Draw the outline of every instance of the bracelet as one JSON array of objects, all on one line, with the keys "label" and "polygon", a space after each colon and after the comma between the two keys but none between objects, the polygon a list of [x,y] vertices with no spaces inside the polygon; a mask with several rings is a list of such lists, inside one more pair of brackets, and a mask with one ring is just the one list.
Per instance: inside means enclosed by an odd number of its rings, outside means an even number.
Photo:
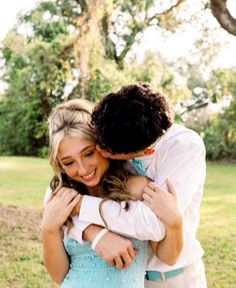
[{"label": "bracelet", "polygon": [[91,247],[94,251],[96,247],[96,246],[100,240],[108,230],[105,228],[101,230],[96,236],[92,242]]}]

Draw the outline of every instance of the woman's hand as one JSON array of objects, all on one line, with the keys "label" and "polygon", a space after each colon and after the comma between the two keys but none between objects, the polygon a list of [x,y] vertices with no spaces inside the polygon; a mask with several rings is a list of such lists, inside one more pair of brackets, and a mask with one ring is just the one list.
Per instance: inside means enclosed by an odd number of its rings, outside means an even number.
[{"label": "woman's hand", "polygon": [[180,210],[178,196],[176,192],[172,183],[167,179],[166,184],[167,182],[168,191],[166,191],[161,187],[154,182],[150,182],[144,189],[143,199],[147,206],[149,206],[156,215],[165,222],[165,224],[171,228],[179,227],[182,223],[182,214]]},{"label": "woman's hand", "polygon": [[77,215],[78,216],[79,216],[81,205],[83,199],[83,195],[80,194],[80,198],[78,203],[76,205],[72,210],[70,214],[70,217],[73,217]]},{"label": "woman's hand", "polygon": [[74,207],[76,206],[80,199],[80,195],[74,189],[68,188],[63,187],[58,191],[56,195],[51,197],[45,204],[44,208],[44,212],[42,222],[42,230],[45,230],[49,232],[59,231],[61,227],[65,222],[69,216]]}]

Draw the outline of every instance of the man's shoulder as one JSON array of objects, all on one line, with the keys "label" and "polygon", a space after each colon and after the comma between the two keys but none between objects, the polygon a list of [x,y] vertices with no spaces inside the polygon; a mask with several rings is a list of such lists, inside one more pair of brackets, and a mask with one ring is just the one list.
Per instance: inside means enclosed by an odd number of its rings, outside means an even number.
[{"label": "man's shoulder", "polygon": [[173,145],[177,144],[186,146],[191,145],[195,145],[200,146],[204,149],[204,145],[203,140],[198,133],[182,125],[177,124],[173,124],[167,132],[164,137],[162,143],[162,145],[168,145],[166,144]]}]

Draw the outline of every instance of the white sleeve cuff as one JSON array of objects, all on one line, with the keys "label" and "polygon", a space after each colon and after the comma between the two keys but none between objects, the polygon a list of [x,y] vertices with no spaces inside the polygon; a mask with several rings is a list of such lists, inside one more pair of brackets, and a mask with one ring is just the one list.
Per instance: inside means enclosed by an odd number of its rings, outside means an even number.
[{"label": "white sleeve cuff", "polygon": [[91,223],[83,221],[80,220],[78,216],[75,216],[71,219],[73,219],[73,227],[70,228],[68,234],[69,237],[78,241],[79,243],[80,244],[82,245],[87,242],[82,239],[83,235],[83,232]]},{"label": "white sleeve cuff", "polygon": [[81,204],[79,216],[79,219],[83,221],[88,221],[94,224],[96,224],[105,227],[105,225],[104,221],[103,221],[99,211],[99,206],[102,200],[101,198],[93,197],[84,195]]}]

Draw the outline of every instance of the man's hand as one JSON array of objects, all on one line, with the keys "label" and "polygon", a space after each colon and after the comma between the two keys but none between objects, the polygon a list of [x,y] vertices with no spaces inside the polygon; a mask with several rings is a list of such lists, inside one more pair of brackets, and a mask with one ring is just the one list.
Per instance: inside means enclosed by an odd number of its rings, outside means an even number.
[{"label": "man's hand", "polygon": [[95,250],[101,258],[111,265],[115,265],[118,270],[125,268],[126,268],[131,264],[132,260],[136,254],[137,254],[138,250],[134,248],[131,241],[121,236],[116,234],[109,231],[102,238],[98,243]]},{"label": "man's hand", "polygon": [[167,179],[167,186],[169,191],[165,191],[162,187],[153,182],[149,182],[149,184],[144,189],[143,199],[147,206],[149,206],[156,215],[165,222],[165,224],[171,228],[179,227],[182,223],[182,214],[180,210],[179,205],[178,197],[174,188],[171,182]]},{"label": "man's hand", "polygon": [[[95,249],[98,255],[106,262],[111,265],[115,265],[118,270],[128,267],[131,263],[133,258],[137,254],[138,250],[134,248],[131,241],[123,237],[112,232],[108,231],[104,235],[97,244]],[[83,239],[92,242],[96,236],[103,228],[103,227],[92,224],[85,229],[83,233]]]}]

